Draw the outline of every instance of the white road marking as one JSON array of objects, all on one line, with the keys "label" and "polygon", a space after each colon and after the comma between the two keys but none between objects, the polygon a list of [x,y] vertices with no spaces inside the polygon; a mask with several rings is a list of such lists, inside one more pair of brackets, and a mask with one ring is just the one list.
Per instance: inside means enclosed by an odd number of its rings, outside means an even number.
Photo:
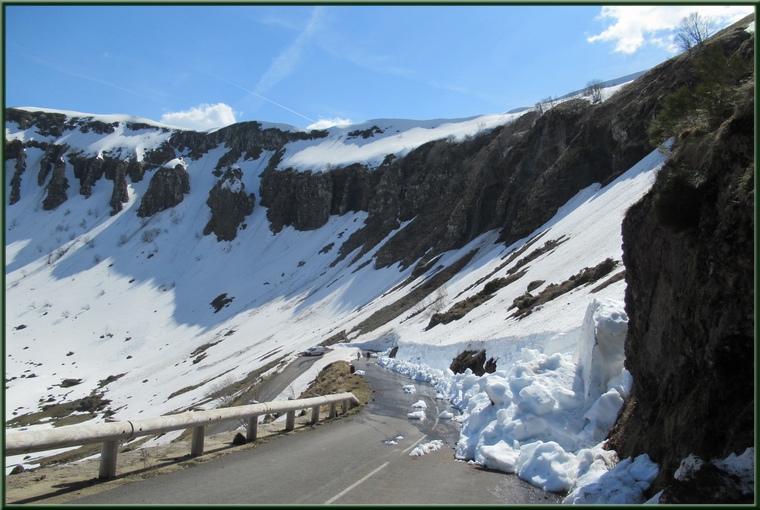
[{"label": "white road marking", "polygon": [[424,435],[409,447],[402,451],[402,453],[406,453],[407,452],[413,448],[424,439],[428,436],[426,435]]},{"label": "white road marking", "polygon": [[381,470],[387,466],[390,462],[386,462],[365,476],[333,497],[324,503],[329,505],[362,483]]}]

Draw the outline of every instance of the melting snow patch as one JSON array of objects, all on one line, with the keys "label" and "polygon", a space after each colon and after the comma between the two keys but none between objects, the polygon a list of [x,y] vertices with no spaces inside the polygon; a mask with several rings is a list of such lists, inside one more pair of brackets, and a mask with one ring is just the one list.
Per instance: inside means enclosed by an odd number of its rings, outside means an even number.
[{"label": "melting snow patch", "polygon": [[442,440],[434,440],[427,443],[419,445],[412,450],[409,455],[414,457],[416,456],[420,456],[436,451],[440,450],[442,447]]},{"label": "melting snow patch", "polygon": [[403,391],[406,393],[416,393],[416,389],[414,385],[404,385],[403,387]]},{"label": "melting snow patch", "polygon": [[416,411],[414,412],[408,413],[407,416],[410,419],[417,419],[421,421],[425,420],[426,416],[424,411]]},{"label": "melting snow patch", "polygon": [[646,501],[644,494],[658,474],[659,469],[657,464],[651,461],[647,455],[643,454],[632,460],[628,458],[622,461],[609,471],[598,469],[592,476],[597,476],[596,480],[581,486],[571,492],[563,502],[570,504],[619,504],[642,503]]}]

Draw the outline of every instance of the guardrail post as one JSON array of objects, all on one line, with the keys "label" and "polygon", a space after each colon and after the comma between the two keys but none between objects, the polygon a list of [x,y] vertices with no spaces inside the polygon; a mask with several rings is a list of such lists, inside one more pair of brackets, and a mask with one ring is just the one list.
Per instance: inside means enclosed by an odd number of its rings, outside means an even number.
[{"label": "guardrail post", "polygon": [[258,415],[248,417],[247,434],[246,438],[248,442],[256,441],[257,435]]},{"label": "guardrail post", "polygon": [[349,407],[349,401],[346,399],[345,398],[342,402],[342,413],[343,415],[347,414]]},{"label": "guardrail post", "polygon": [[193,427],[192,437],[191,444],[191,455],[196,456],[202,455],[204,448],[204,432],[205,426],[201,426]]},{"label": "guardrail post", "polygon": [[336,404],[335,402],[331,402],[330,405],[329,418],[335,418],[337,413],[336,412]]},{"label": "guardrail post", "polygon": [[292,410],[287,412],[286,423],[286,431],[291,431],[294,429],[295,425],[295,410]]},{"label": "guardrail post", "polygon": [[118,441],[114,440],[112,441],[107,441],[102,444],[100,465],[99,470],[99,479],[109,479],[115,477],[116,473],[116,463],[118,451]]},{"label": "guardrail post", "polygon": [[312,425],[317,423],[319,420],[320,409],[320,405],[317,405],[312,407],[311,420],[310,422]]}]

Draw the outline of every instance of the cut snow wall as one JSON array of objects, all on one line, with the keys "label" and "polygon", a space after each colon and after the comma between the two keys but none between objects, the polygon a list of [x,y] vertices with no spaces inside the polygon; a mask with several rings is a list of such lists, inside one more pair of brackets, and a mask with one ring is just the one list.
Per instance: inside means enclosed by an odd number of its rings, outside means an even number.
[{"label": "cut snow wall", "polygon": [[624,311],[624,305],[621,301],[605,299],[595,299],[589,304],[581,329],[580,339],[574,354],[574,361],[578,364],[582,379],[585,399],[587,403],[595,400],[608,390],[610,380],[620,374],[623,370],[625,357],[624,344],[627,332],[628,318]]}]

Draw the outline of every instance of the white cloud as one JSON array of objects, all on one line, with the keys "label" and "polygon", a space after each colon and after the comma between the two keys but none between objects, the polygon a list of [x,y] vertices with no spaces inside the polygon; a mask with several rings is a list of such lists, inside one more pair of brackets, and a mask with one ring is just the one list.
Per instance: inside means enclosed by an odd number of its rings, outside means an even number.
[{"label": "white cloud", "polygon": [[321,119],[316,122],[306,127],[307,130],[325,129],[336,126],[344,126],[349,125],[353,123],[350,119],[334,118],[330,119]]},{"label": "white cloud", "polygon": [[223,103],[218,103],[213,105],[205,103],[187,110],[178,112],[171,112],[163,114],[161,118],[161,122],[170,125],[200,131],[223,127],[232,124],[236,122],[235,113],[230,106]]},{"label": "white cloud", "polygon": [[684,16],[696,11],[701,15],[714,18],[720,29],[755,11],[752,5],[705,5],[637,6],[621,5],[619,6],[604,6],[597,19],[604,21],[613,20],[612,24],[599,34],[586,38],[591,43],[599,41],[615,43],[614,51],[628,54],[632,54],[645,45],[655,45],[674,53],[678,50],[673,41],[673,30]]}]

